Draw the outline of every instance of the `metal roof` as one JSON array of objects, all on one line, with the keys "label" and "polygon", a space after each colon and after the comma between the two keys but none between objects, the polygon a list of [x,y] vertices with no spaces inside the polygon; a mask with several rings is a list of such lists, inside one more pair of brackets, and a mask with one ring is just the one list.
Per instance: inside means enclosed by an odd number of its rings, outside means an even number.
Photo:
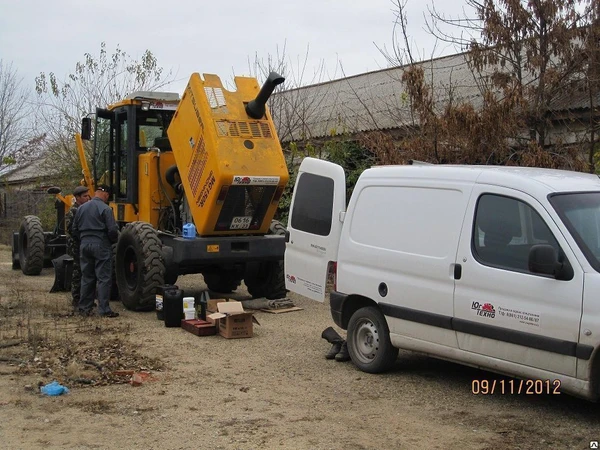
[{"label": "metal roof", "polygon": [[[417,118],[411,116],[408,97],[402,77],[408,66],[401,66],[362,74],[346,78],[274,93],[270,105],[279,136],[283,142],[328,136],[337,134],[401,128],[418,124]],[[450,93],[453,101],[470,103],[476,109],[483,105],[479,86],[493,70],[490,66],[477,79],[467,63],[468,53],[461,53],[416,63],[424,69],[425,84],[433,88],[434,108],[440,112],[447,106]],[[587,108],[589,104],[589,94],[576,80],[570,89],[563,90],[552,100],[551,109],[558,111]],[[600,105],[600,93],[595,102]]]},{"label": "metal roof", "polygon": [[[415,123],[411,114],[402,76],[407,66],[403,66],[371,72],[346,78],[275,93],[270,106],[282,141],[298,140],[307,137],[319,137],[344,133],[403,127]],[[468,101],[477,106],[481,103],[478,89],[466,62],[466,54],[463,53],[418,63],[424,68],[425,82],[434,86],[435,107],[443,108],[447,100],[448,87],[452,86],[454,99]]]}]

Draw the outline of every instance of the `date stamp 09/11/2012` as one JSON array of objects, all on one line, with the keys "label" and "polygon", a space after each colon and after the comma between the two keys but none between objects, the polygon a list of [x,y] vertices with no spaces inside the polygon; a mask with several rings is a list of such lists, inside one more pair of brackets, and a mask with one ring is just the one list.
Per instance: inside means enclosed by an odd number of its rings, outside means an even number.
[{"label": "date stamp 09/11/2012", "polygon": [[502,380],[473,379],[471,385],[471,392],[475,395],[492,395],[496,394],[503,395],[560,395],[560,388],[561,382],[557,379],[553,380],[531,379],[500,379]]}]

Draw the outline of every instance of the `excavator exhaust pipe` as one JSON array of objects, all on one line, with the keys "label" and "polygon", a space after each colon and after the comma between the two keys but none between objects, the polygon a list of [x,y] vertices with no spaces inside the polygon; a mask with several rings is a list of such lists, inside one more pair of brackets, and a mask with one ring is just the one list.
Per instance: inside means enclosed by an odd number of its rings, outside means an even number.
[{"label": "excavator exhaust pipe", "polygon": [[264,116],[266,108],[266,103],[276,86],[284,82],[285,78],[275,72],[270,72],[269,76],[261,88],[256,98],[248,103],[246,106],[246,113],[252,118],[257,120],[262,118]]}]

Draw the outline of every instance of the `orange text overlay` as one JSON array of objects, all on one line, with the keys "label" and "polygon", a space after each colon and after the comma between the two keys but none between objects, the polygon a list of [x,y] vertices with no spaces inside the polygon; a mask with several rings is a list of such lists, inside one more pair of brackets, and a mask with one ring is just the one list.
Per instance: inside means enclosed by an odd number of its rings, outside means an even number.
[{"label": "orange text overlay", "polygon": [[520,380],[516,379],[500,380],[474,379],[471,384],[471,390],[473,395],[492,395],[496,394],[505,395],[560,395],[560,390],[561,381],[557,379],[553,380],[531,379]]}]

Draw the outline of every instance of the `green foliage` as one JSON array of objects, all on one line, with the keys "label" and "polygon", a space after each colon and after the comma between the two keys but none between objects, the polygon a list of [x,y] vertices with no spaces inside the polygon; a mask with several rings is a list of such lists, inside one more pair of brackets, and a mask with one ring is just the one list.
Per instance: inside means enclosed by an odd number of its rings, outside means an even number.
[{"label": "green foliage", "polygon": [[287,186],[285,188],[277,208],[276,219],[280,221],[283,225],[287,227],[289,216],[289,209],[290,209],[293,192],[294,187],[298,173],[299,166],[291,167],[288,163],[288,172],[290,176]]},{"label": "green foliage", "polygon": [[319,148],[310,143],[306,144],[304,155],[298,157],[300,152],[297,143],[290,143],[289,154],[287,162],[290,178],[278,206],[276,217],[282,224],[287,225],[293,192],[294,187],[298,173],[299,163],[304,156],[308,156],[327,160],[340,165],[345,169],[347,187],[346,196],[348,202],[360,174],[366,169],[375,164],[375,159],[371,152],[360,146],[358,142],[349,138],[333,138],[327,141]]},{"label": "green foliage", "polygon": [[332,139],[325,143],[322,150],[325,155],[325,159],[343,167],[345,172],[347,189],[346,194],[346,200],[349,201],[357,181],[361,173],[366,169],[375,164],[375,160],[373,156],[370,152],[359,145],[355,140],[347,139],[342,140]]}]

